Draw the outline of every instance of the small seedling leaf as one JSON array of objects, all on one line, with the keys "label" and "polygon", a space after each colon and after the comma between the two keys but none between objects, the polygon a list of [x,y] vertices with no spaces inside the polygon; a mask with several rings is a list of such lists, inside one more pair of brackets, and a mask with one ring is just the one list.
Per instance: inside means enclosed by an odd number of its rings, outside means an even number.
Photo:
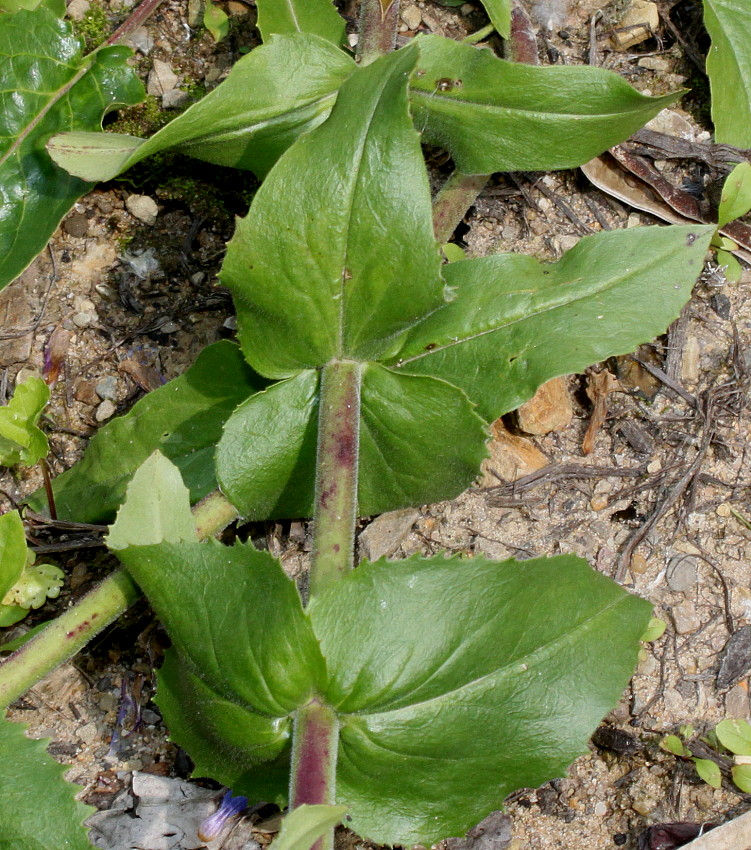
[{"label": "small seedling leaf", "polygon": [[138,468],[127,488],[125,501],[119,511],[106,539],[107,546],[112,550],[121,550],[133,546],[155,545],[164,542],[197,541],[198,537],[190,506],[190,492],[184,484],[178,468],[157,450]]},{"label": "small seedling leaf", "polygon": [[731,769],[731,774],[733,781],[738,788],[745,793],[751,793],[751,765],[734,765]]},{"label": "small seedling leaf", "polygon": [[269,378],[286,378],[305,368],[318,368],[334,357],[371,360],[394,348],[399,335],[444,303],[444,287],[440,275],[440,255],[433,236],[430,193],[418,136],[410,121],[406,92],[407,77],[418,58],[414,47],[397,51],[355,71],[343,85],[331,115],[323,125],[299,138],[278,162],[257,193],[247,217],[240,220],[228,248],[220,277],[235,297],[242,348],[251,366]]},{"label": "small seedling leaf", "polygon": [[65,130],[92,130],[100,128],[103,115],[115,104],[134,104],[143,98],[143,86],[126,62],[133,50],[120,46],[106,47],[85,58],[81,54],[81,44],[70,23],[62,19],[66,7],[62,0],[45,0],[36,9],[0,14],[0,88],[5,94],[5,105],[0,114],[0,245],[0,289],[20,274],[45,245],[54,230],[76,200],[91,188],[54,164],[44,150],[44,144],[52,134]]},{"label": "small seedling leaf", "polygon": [[704,0],[704,23],[712,41],[706,63],[706,70],[710,80],[712,120],[715,126],[715,142],[729,144],[742,148],[751,147],[751,45],[747,34],[751,31],[751,5],[745,0]]},{"label": "small seedling leaf", "polygon": [[646,98],[615,73],[595,68],[567,66],[537,67],[497,59],[491,52],[434,35],[417,38],[421,54],[409,88],[415,125],[424,132],[424,139],[451,152],[458,170],[472,174],[506,171],[577,167],[632,134],[681,93]]},{"label": "small seedling leaf", "polygon": [[[246,365],[238,346],[224,341],[207,347],[182,375],[148,394],[136,403],[127,415],[114,419],[101,428],[90,442],[82,461],[52,481],[59,519],[85,522],[111,522],[124,497],[126,486],[136,470],[156,449],[176,464],[191,492],[191,501],[195,502],[216,488],[213,454],[225,421],[239,403],[265,386],[265,382]],[[30,498],[30,505],[34,510],[43,511],[47,504],[44,492],[40,490]]]},{"label": "small seedling leaf", "polygon": [[339,46],[343,40],[345,32],[345,22],[330,0],[257,0],[258,16],[258,27],[265,43],[274,34],[304,33],[317,35]]},{"label": "small seedling leaf", "polygon": [[574,556],[516,562],[437,557],[388,563],[366,563],[313,598],[308,610],[331,676],[323,695],[338,711],[341,726],[337,775],[337,800],[349,807],[354,831],[381,844],[430,844],[444,836],[461,834],[499,806],[506,795],[518,787],[533,787],[564,773],[571,760],[583,752],[596,725],[621,695],[634,666],[640,639],[650,615],[650,604],[633,596]]},{"label": "small seedling leaf", "polygon": [[210,0],[208,0],[204,12],[203,20],[204,25],[211,35],[215,42],[220,42],[229,35],[229,17],[218,5]]},{"label": "small seedling leaf", "polygon": [[[457,495],[472,482],[486,453],[484,424],[462,391],[438,379],[403,375],[370,363],[364,369],[361,396],[360,465],[357,514],[365,516]],[[245,517],[257,519],[304,516],[312,515],[315,476],[318,374],[306,371],[246,400],[229,418],[217,450],[217,475],[223,491]]]},{"label": "small seedling leaf", "polygon": [[743,162],[736,166],[726,179],[723,187],[718,214],[718,227],[722,227],[726,224],[746,214],[751,208],[751,163]]},{"label": "small seedling leaf", "polygon": [[13,396],[5,406],[0,407],[0,465],[9,466],[17,464],[33,465],[48,454],[49,448],[47,437],[37,426],[40,416],[49,399],[49,389],[42,379],[32,376],[16,386]]},{"label": "small seedling leaf", "polygon": [[63,777],[69,766],[57,763],[46,751],[47,740],[30,740],[24,733],[25,727],[11,722],[2,714],[0,718],[0,847],[12,850],[92,850],[82,822],[96,810],[76,800],[75,795],[81,791],[80,787],[67,782]]},{"label": "small seedling leaf", "polygon": [[714,761],[700,758],[693,759],[699,777],[713,788],[720,789],[722,782],[722,777],[721,772],[718,766]]},{"label": "small seedling leaf", "polygon": [[691,756],[691,752],[685,746],[681,738],[676,735],[672,734],[664,737],[659,744],[660,748],[667,752],[679,757],[687,757]]},{"label": "small seedling leaf", "polygon": [[730,252],[723,250],[718,250],[716,256],[718,265],[722,267],[725,278],[729,283],[737,283],[741,278],[743,273],[743,269],[738,260]]},{"label": "small seedling leaf", "polygon": [[665,621],[659,618],[652,617],[650,620],[644,633],[641,638],[642,642],[652,642],[658,640],[665,632],[667,625]]},{"label": "small seedling leaf", "polygon": [[736,755],[751,756],[751,725],[743,719],[728,718],[717,724],[715,731],[716,735],[722,746]]},{"label": "small seedling leaf", "polygon": [[291,811],[283,818],[280,832],[278,836],[272,843],[273,850],[310,850],[317,840],[342,820],[347,811],[346,806],[318,805],[307,805],[303,804]]},{"label": "small seedling leaf", "polygon": [[457,296],[410,332],[399,353],[390,362],[393,368],[413,374],[431,374],[463,388],[487,422],[520,406],[549,378],[579,371],[610,356],[632,351],[641,343],[660,334],[679,313],[699,275],[714,227],[710,226],[639,228],[601,233],[584,238],[556,264],[544,265],[531,256],[504,254],[460,261],[443,266],[444,277]]},{"label": "small seedling leaf", "polygon": [[275,37],[235,63],[227,79],[215,89],[147,140],[121,134],[99,133],[63,133],[52,138],[47,147],[54,161],[72,173],[87,180],[108,180],[150,155],[169,148],[212,163],[252,171],[263,177],[279,157],[299,135],[323,122],[333,106],[339,86],[355,69],[355,63],[329,42],[316,36],[298,34]]}]

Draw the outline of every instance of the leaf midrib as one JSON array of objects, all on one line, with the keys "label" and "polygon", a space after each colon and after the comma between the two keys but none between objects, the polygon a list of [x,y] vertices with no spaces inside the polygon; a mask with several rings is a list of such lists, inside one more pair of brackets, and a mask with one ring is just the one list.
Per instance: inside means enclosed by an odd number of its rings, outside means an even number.
[{"label": "leaf midrib", "polygon": [[[523,116],[540,120],[559,118],[565,119],[594,120],[600,120],[609,119],[637,111],[649,105],[647,104],[640,104],[628,109],[623,109],[616,112],[592,113],[541,111],[509,106],[501,106],[493,103],[459,97],[449,97],[436,91],[429,92],[409,86],[410,95],[423,98],[428,104],[438,101],[442,101],[447,105],[471,106],[483,109],[486,113],[490,111],[499,115],[510,114]],[[430,106],[424,106],[428,111]]]},{"label": "leaf midrib", "polygon": [[[413,711],[447,700],[451,701],[458,695],[478,687],[494,678],[503,679],[514,673],[518,673],[520,664],[527,664],[530,669],[540,664],[533,664],[529,661],[543,661],[556,650],[563,648],[566,644],[570,644],[579,633],[590,628],[598,620],[618,607],[630,601],[630,597],[625,596],[614,600],[570,629],[558,635],[547,643],[541,645],[534,650],[483,675],[434,696],[415,702],[396,705],[379,710],[374,710],[366,708],[356,711],[338,713],[341,718],[352,717],[379,717],[404,711]],[[399,697],[399,702],[409,698],[409,693]],[[421,688],[431,677],[416,687]]]},{"label": "leaf midrib", "polygon": [[607,285],[565,301],[559,301],[551,305],[526,314],[512,320],[447,343],[439,345],[429,351],[422,352],[403,359],[398,358],[389,368],[402,369],[410,363],[435,355],[447,349],[473,341],[487,335],[504,330],[515,325],[540,317],[551,311],[562,309],[609,291],[618,286],[627,278],[642,274],[657,266],[662,266],[668,258],[662,255],[641,266],[629,269],[627,273],[610,279]]}]

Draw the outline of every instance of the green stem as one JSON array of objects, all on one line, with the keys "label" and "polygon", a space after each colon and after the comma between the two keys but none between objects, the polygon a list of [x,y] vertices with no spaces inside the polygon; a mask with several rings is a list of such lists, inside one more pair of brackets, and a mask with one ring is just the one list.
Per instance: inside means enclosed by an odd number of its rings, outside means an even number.
[{"label": "green stem", "polygon": [[369,64],[379,57],[395,49],[397,27],[399,16],[399,0],[362,0],[360,8],[359,27],[359,37],[357,47],[357,61],[363,66]]},{"label": "green stem", "polygon": [[[110,624],[138,599],[140,591],[126,572],[117,569],[69,609],[0,663],[0,709],[6,708],[53,670],[76,654],[95,636]],[[204,538],[217,533],[237,517],[237,512],[221,494],[215,492],[193,508],[199,538]]]},{"label": "green stem", "polygon": [[[290,807],[295,808],[303,804],[336,804],[336,771],[339,728],[335,710],[313,699],[309,704],[297,710],[295,718],[292,756],[291,760]],[[333,828],[315,844],[311,850],[333,850]]]},{"label": "green stem", "polygon": [[490,175],[467,175],[455,170],[437,194],[433,201],[433,219],[435,239],[442,244],[448,241],[470,207],[489,180]]},{"label": "green stem", "polygon": [[495,30],[495,26],[491,23],[469,35],[462,39],[462,43],[474,44],[490,36]]},{"label": "green stem", "polygon": [[362,377],[362,363],[345,360],[333,360],[323,368],[321,376],[316,477],[313,554],[310,583],[311,595],[319,593],[329,584],[339,579],[353,567],[354,538],[357,504],[358,458],[360,413],[360,389]]}]

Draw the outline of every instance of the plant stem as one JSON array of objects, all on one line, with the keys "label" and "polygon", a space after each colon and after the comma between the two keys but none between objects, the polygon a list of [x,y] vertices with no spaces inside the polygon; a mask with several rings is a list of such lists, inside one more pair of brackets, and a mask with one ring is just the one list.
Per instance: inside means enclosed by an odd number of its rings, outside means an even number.
[{"label": "plant stem", "polygon": [[[7,707],[58,666],[66,661],[83,648],[90,640],[110,624],[140,597],[140,591],[126,572],[117,569],[75,604],[17,650],[0,663],[0,710]],[[198,535],[202,539],[217,533],[237,517],[237,512],[218,491],[209,495],[193,509]]]},{"label": "plant stem", "polygon": [[140,594],[136,585],[124,571],[118,569],[87,594],[71,608],[51,622],[48,626],[14,652],[9,658],[0,664],[0,709],[5,708],[21,696],[60,664],[66,661],[79,651],[99,632],[111,623],[137,600]]},{"label": "plant stem", "polygon": [[369,64],[379,57],[393,50],[396,44],[396,36],[399,13],[399,0],[362,0],[360,9],[359,28],[359,38],[357,46],[357,60],[363,66]]},{"label": "plant stem", "polygon": [[[333,805],[336,801],[336,771],[339,727],[336,714],[332,708],[315,700],[298,710],[295,717],[290,788],[290,807],[295,808],[303,804],[326,804]],[[333,828],[329,833],[318,841],[310,850],[333,850]]]},{"label": "plant stem", "polygon": [[437,194],[433,201],[433,219],[435,239],[442,244],[448,241],[470,207],[489,180],[490,175],[486,174],[478,175],[467,175],[455,170],[444,184]]},{"label": "plant stem", "polygon": [[485,39],[495,31],[495,26],[491,23],[470,34],[461,40],[464,43],[474,44]]},{"label": "plant stem", "polygon": [[206,539],[217,534],[223,530],[231,523],[239,517],[236,509],[219,490],[215,490],[196,504],[192,509],[197,533],[200,540]]},{"label": "plant stem", "polygon": [[164,0],[144,0],[123,23],[115,31],[106,41],[104,45],[109,46],[120,43],[145,22],[154,12]]},{"label": "plant stem", "polygon": [[362,377],[362,363],[345,360],[333,360],[322,369],[319,411],[314,527],[314,541],[310,585],[312,595],[319,593],[329,584],[337,580],[353,567],[354,541],[357,501],[359,431],[360,415],[360,389]]}]

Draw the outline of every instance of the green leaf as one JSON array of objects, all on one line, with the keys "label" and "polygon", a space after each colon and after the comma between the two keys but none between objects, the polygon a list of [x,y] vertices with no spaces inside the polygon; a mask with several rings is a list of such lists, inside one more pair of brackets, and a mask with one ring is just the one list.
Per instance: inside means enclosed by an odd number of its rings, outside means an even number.
[{"label": "green leaf", "polygon": [[219,42],[228,36],[229,32],[229,16],[216,4],[212,0],[208,0],[204,12],[203,21],[204,25],[211,35],[215,42]]},{"label": "green leaf", "polygon": [[[191,492],[191,501],[195,502],[216,488],[213,456],[224,422],[239,403],[264,386],[265,382],[248,368],[237,346],[227,341],[208,346],[184,374],[148,394],[136,403],[128,414],[105,424],[91,440],[82,461],[55,479],[53,485],[59,519],[87,522],[109,522],[124,498],[126,486],[136,469],[157,449],[177,466]],[[30,499],[30,505],[37,511],[47,507],[44,494],[41,490]]]},{"label": "green leaf", "polygon": [[698,758],[694,758],[693,760],[698,774],[700,778],[712,787],[716,789],[720,788],[722,784],[722,777],[721,772],[717,764],[711,760]]},{"label": "green leaf", "polygon": [[607,232],[585,237],[557,263],[546,265],[527,255],[502,254],[444,265],[444,276],[458,296],[414,329],[390,364],[401,371],[437,376],[463,388],[488,422],[522,404],[549,378],[578,371],[607,357],[628,352],[663,332],[677,316],[701,270],[714,226],[651,227]]},{"label": "green leaf", "polygon": [[345,806],[319,805],[312,805],[302,804],[283,817],[280,833],[272,844],[273,850],[310,850],[317,840],[341,821],[347,810]]},{"label": "green leaf", "polygon": [[254,711],[235,696],[224,696],[211,688],[184,663],[174,649],[170,649],[158,674],[157,702],[167,722],[171,740],[186,750],[195,764],[193,776],[213,778],[247,796],[286,805],[289,778],[292,723],[290,718],[274,718]]},{"label": "green leaf", "polygon": [[726,251],[718,250],[716,256],[717,262],[723,269],[724,276],[728,282],[735,283],[739,282],[743,273],[743,269],[738,260],[730,253]]},{"label": "green leaf", "polygon": [[704,23],[712,42],[706,61],[706,69],[710,80],[712,119],[715,126],[715,141],[743,148],[751,147],[751,47],[748,36],[751,26],[751,7],[746,0],[704,0]]},{"label": "green leaf", "polygon": [[34,376],[30,376],[16,387],[12,399],[4,406],[0,407],[0,465],[12,466],[16,464],[33,465],[48,454],[49,448],[47,437],[37,426],[40,416],[49,399],[49,389],[43,380]]},{"label": "green leaf", "polygon": [[498,33],[505,39],[509,39],[511,24],[511,0],[482,0],[482,3],[490,19]]},{"label": "green leaf", "polygon": [[731,769],[731,774],[733,781],[738,788],[745,793],[751,793],[751,765],[745,764],[738,765],[734,765]]},{"label": "green leaf", "polygon": [[744,720],[731,718],[724,720],[717,724],[715,731],[718,739],[723,746],[735,755],[751,756],[751,725]]},{"label": "green leaf", "polygon": [[362,565],[310,601],[309,613],[331,676],[323,695],[338,712],[341,725],[337,774],[337,802],[349,807],[352,830],[380,844],[430,844],[444,836],[461,834],[500,805],[509,792],[521,787],[533,787],[564,773],[569,763],[587,749],[587,739],[603,716],[617,702],[635,666],[640,638],[650,617],[650,604],[633,596],[574,556],[503,562],[439,557]]},{"label": "green leaf", "polygon": [[190,505],[190,492],[184,484],[178,468],[163,456],[160,452],[156,451],[138,468],[127,488],[126,499],[105,541],[110,550],[121,550],[133,546],[144,546],[158,543],[197,542],[198,537]]},{"label": "green leaf", "polygon": [[76,800],[75,795],[81,788],[65,781],[63,777],[69,766],[58,764],[46,751],[47,740],[29,740],[24,733],[25,727],[8,721],[3,714],[0,718],[0,848],[6,850],[92,850],[82,822],[96,810]]},{"label": "green leaf", "polygon": [[458,245],[454,243],[445,243],[440,247],[443,253],[448,262],[455,262],[466,257],[466,252]]},{"label": "green leaf", "polygon": [[14,510],[0,516],[0,604],[8,591],[18,580],[21,576],[27,563],[27,548],[24,527],[18,511]]},{"label": "green leaf", "polygon": [[70,23],[61,19],[65,9],[62,0],[48,0],[35,9],[0,15],[0,152],[0,289],[19,275],[42,249],[61,220],[78,198],[90,189],[85,183],[71,176],[54,164],[44,149],[44,144],[53,134],[65,130],[92,130],[100,127],[103,115],[115,104],[137,104],[143,97],[143,87],[126,61],[133,51],[125,47],[105,47],[85,58],[81,57],[81,44]]},{"label": "green leaf", "polygon": [[367,516],[413,505],[453,498],[467,488],[478,474],[480,465],[487,453],[485,446],[487,435],[484,424],[463,392],[443,381],[399,374],[375,364],[368,364],[364,369],[361,404],[360,459],[360,482],[358,494],[358,514]]},{"label": "green leaf", "polygon": [[3,0],[0,3],[0,11],[9,13],[16,12],[22,9],[32,10],[40,6],[41,0]]},{"label": "green leaf", "polygon": [[614,73],[596,68],[571,66],[537,67],[500,60],[489,51],[430,34],[416,40],[421,54],[411,82],[411,102],[416,127],[424,131],[424,140],[449,150],[459,171],[470,174],[504,171],[569,168],[583,164],[609,147],[627,138],[681,93],[647,98]]},{"label": "green leaf", "polygon": [[303,369],[320,367],[332,358],[375,359],[392,349],[398,336],[444,302],[444,288],[440,278],[440,255],[433,237],[430,194],[418,136],[412,126],[407,109],[406,78],[418,56],[414,48],[406,48],[357,70],[343,85],[330,118],[323,125],[298,139],[280,160],[259,189],[247,217],[239,222],[221,270],[221,281],[231,289],[236,302],[240,338],[246,358],[260,373],[273,378],[288,377]]},{"label": "green leaf", "polygon": [[652,642],[658,640],[665,632],[667,625],[665,621],[660,618],[653,617],[650,620],[644,633],[640,638],[642,642]]},{"label": "green leaf", "polygon": [[[370,363],[364,369],[361,399],[360,465],[358,499],[358,515],[366,516],[412,505],[454,497],[472,483],[486,454],[484,425],[462,391],[442,381],[430,378],[402,375]],[[311,516],[313,508],[318,412],[318,374],[308,370],[249,399],[231,415],[217,450],[217,474],[223,491],[244,516],[254,518]]]},{"label": "green leaf", "polygon": [[245,543],[227,547],[212,539],[201,543],[164,543],[154,546],[134,546],[115,552],[144,591],[166,629],[182,660],[217,694],[283,725],[288,723],[288,715],[309,698],[311,692],[325,676],[325,666],[295,586],[275,559]]},{"label": "green leaf", "polygon": [[172,147],[183,153],[216,164],[253,171],[262,177],[299,135],[323,122],[331,110],[341,83],[356,69],[354,62],[325,40],[315,35],[297,35],[275,36],[268,45],[261,46],[236,62],[227,79],[214,90],[147,140],[121,134],[99,133],[64,133],[54,137],[48,144],[49,153],[59,165],[87,180],[108,180],[150,155]]},{"label": "green leaf", "polygon": [[289,34],[299,32],[317,35],[339,46],[342,42],[345,32],[345,20],[340,16],[330,0],[258,0],[258,27],[265,43],[274,34]]},{"label": "green leaf", "polygon": [[319,374],[308,369],[290,380],[280,382],[246,400],[229,417],[216,450],[216,473],[222,491],[244,517],[254,519],[312,516],[317,436]]},{"label": "green leaf", "polygon": [[691,757],[691,751],[686,748],[681,738],[676,735],[672,734],[664,737],[659,743],[660,748],[663,750],[679,757]]},{"label": "green leaf", "polygon": [[751,162],[742,162],[736,166],[726,179],[723,188],[718,211],[718,228],[722,228],[726,224],[744,215],[751,210]]}]

